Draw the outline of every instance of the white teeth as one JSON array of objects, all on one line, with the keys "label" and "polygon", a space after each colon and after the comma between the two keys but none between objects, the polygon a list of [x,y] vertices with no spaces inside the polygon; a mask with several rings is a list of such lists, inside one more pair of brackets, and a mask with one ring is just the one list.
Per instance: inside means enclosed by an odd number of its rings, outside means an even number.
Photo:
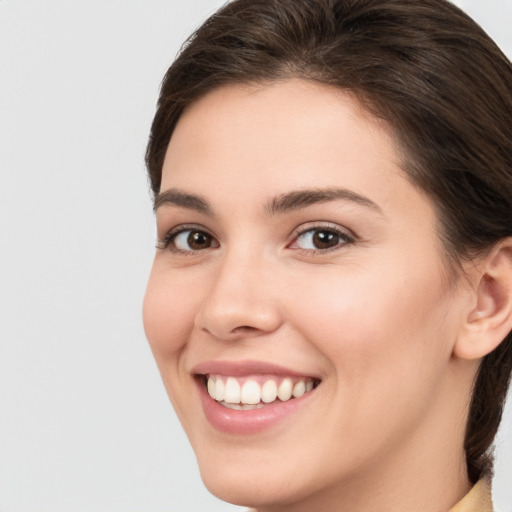
[{"label": "white teeth", "polygon": [[237,380],[233,377],[228,377],[225,387],[224,392],[224,401],[234,404],[240,403],[241,399],[241,391],[240,386]]},{"label": "white teeth", "polygon": [[261,389],[261,401],[265,403],[270,403],[276,400],[277,396],[277,386],[275,380],[267,380],[263,385]]},{"label": "white teeth", "polygon": [[300,380],[294,385],[292,393],[293,397],[297,398],[305,394],[306,390],[306,384],[304,380]]},{"label": "white teeth", "polygon": [[207,389],[210,396],[211,397],[215,399],[216,397],[216,384],[214,380],[214,379],[209,378],[207,384]]},{"label": "white teeth", "polygon": [[246,380],[242,386],[236,377],[208,376],[206,385],[208,393],[211,397],[226,407],[239,410],[250,410],[263,407],[266,404],[274,402],[278,399],[283,402],[294,398],[298,398],[302,396],[313,389],[314,385],[313,379],[303,378],[294,381],[292,378],[284,378],[278,386],[275,379],[271,378],[265,381],[262,386],[254,379]]},{"label": "white teeth", "polygon": [[260,403],[256,404],[233,404],[222,401],[221,404],[222,405],[227,408],[237,410],[251,410],[258,409],[263,407],[263,404]]},{"label": "white teeth", "polygon": [[[225,386],[224,381],[221,379],[217,379],[215,382],[215,400],[219,401],[223,401],[224,400]],[[212,380],[214,379],[210,379],[208,380]]]},{"label": "white teeth", "polygon": [[242,410],[242,406],[239,404],[233,404],[222,401],[221,404],[225,407],[231,409],[238,410]]},{"label": "white teeth", "polygon": [[290,399],[292,395],[293,387],[292,380],[288,378],[285,378],[278,387],[277,396],[281,401],[286,401]]},{"label": "white teeth", "polygon": [[241,391],[241,401],[245,404],[259,404],[261,397],[261,392],[260,387],[258,383],[252,380],[247,380],[244,384]]}]

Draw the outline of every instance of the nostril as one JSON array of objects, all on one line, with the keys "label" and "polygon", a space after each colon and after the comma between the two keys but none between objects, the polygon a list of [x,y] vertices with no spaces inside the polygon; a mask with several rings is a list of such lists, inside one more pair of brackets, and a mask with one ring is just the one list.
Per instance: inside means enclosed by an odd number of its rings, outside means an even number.
[{"label": "nostril", "polygon": [[239,326],[241,327],[237,327],[231,332],[248,332],[257,331],[258,329],[254,327],[248,326]]},{"label": "nostril", "polygon": [[242,326],[235,327],[228,331],[224,332],[220,328],[216,329],[211,329],[207,327],[202,327],[201,330],[202,332],[221,340],[230,341],[237,341],[246,338],[254,337],[265,333],[265,331],[257,327],[253,327],[249,325],[240,325]]}]

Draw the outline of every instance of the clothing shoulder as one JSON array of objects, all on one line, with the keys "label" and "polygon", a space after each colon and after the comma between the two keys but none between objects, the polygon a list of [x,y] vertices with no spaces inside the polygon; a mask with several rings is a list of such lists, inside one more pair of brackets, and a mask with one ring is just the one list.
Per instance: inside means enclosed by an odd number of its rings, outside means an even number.
[{"label": "clothing shoulder", "polygon": [[491,493],[491,482],[487,479],[482,479],[478,481],[467,495],[448,512],[493,512],[493,509]]}]

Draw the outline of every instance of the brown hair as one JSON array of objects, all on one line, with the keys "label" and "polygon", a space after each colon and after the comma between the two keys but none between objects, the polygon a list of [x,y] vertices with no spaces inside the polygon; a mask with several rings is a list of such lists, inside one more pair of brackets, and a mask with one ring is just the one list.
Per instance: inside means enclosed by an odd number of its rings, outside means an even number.
[{"label": "brown hair", "polygon": [[[231,83],[256,83],[298,77],[331,85],[354,93],[367,109],[390,124],[406,156],[405,169],[411,181],[429,194],[437,209],[443,243],[451,262],[473,257],[512,233],[512,65],[481,28],[460,10],[445,0],[234,0],[208,19],[187,42],[164,78],[147,150],[146,161],[153,194],[159,193],[162,167],[167,147],[177,121],[186,107],[212,90]],[[465,438],[466,459],[469,478],[475,483],[492,465],[488,452],[498,428],[512,368],[512,337],[510,333],[497,349],[483,359],[475,382]]]}]

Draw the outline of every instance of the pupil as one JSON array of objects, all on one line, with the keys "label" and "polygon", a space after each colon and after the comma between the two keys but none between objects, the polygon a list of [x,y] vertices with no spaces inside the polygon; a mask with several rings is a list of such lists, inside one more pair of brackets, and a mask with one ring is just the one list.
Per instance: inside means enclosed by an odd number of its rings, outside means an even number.
[{"label": "pupil", "polygon": [[209,247],[211,243],[211,238],[207,234],[200,232],[191,232],[189,236],[187,241],[189,246],[193,249],[203,249]]},{"label": "pupil", "polygon": [[315,247],[320,248],[328,248],[337,245],[338,241],[338,235],[335,233],[327,231],[318,231],[313,235],[313,240]]}]

